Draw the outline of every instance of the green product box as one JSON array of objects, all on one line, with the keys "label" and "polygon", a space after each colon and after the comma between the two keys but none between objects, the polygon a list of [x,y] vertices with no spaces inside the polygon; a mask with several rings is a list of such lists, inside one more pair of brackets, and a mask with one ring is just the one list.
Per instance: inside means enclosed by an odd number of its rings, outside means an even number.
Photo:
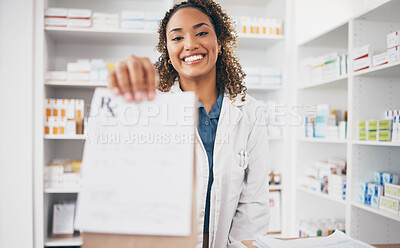
[{"label": "green product box", "polygon": [[366,140],[367,138],[367,132],[365,131],[360,131],[359,134],[359,140]]},{"label": "green product box", "polygon": [[392,128],[392,120],[380,120],[379,123],[379,130],[391,130]]},{"label": "green product box", "polygon": [[368,134],[368,140],[371,141],[376,141],[377,139],[377,132],[375,131],[369,131]]},{"label": "green product box", "polygon": [[378,121],[376,120],[372,120],[368,121],[368,130],[371,131],[377,131],[378,129]]},{"label": "green product box", "polygon": [[361,131],[366,130],[366,121],[359,121],[359,130]]},{"label": "green product box", "polygon": [[391,131],[379,131],[379,141],[391,141]]}]

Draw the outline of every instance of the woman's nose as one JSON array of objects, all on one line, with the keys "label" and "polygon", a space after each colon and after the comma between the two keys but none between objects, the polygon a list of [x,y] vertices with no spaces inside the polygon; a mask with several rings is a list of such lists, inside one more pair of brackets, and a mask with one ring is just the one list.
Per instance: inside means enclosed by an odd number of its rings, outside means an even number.
[{"label": "woman's nose", "polygon": [[186,35],[188,36],[185,39],[185,44],[184,46],[185,50],[193,50],[198,48],[199,46],[199,44],[195,36],[190,35]]}]

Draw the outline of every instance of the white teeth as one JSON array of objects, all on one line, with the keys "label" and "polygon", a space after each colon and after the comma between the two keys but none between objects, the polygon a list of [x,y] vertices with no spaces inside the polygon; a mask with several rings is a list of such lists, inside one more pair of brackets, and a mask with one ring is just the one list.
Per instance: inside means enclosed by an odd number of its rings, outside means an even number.
[{"label": "white teeth", "polygon": [[185,62],[190,62],[204,58],[203,57],[203,55],[195,55],[193,56],[187,57],[183,60],[185,60]]}]

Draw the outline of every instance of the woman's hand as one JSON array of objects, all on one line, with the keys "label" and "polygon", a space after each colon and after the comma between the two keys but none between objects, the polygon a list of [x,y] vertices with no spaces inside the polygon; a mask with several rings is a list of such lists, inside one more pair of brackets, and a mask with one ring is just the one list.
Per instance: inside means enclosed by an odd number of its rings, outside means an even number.
[{"label": "woman's hand", "polygon": [[143,100],[145,96],[150,100],[154,99],[155,95],[156,83],[158,76],[155,69],[150,61],[148,57],[141,58],[131,55],[127,59],[116,64],[116,66],[109,72],[108,77],[108,86],[112,91],[116,95],[122,94],[126,101],[139,101]]}]

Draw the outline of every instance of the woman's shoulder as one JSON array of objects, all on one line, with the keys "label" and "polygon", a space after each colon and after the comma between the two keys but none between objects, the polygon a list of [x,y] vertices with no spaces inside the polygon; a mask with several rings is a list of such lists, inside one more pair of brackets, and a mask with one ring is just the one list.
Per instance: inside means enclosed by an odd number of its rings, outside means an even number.
[{"label": "woman's shoulder", "polygon": [[265,106],[259,101],[257,100],[253,97],[247,94],[246,94],[244,102],[242,99],[242,95],[238,95],[235,99],[238,103],[239,106],[244,113],[248,118],[251,123],[255,122],[257,118],[258,119],[263,117],[264,111]]}]

